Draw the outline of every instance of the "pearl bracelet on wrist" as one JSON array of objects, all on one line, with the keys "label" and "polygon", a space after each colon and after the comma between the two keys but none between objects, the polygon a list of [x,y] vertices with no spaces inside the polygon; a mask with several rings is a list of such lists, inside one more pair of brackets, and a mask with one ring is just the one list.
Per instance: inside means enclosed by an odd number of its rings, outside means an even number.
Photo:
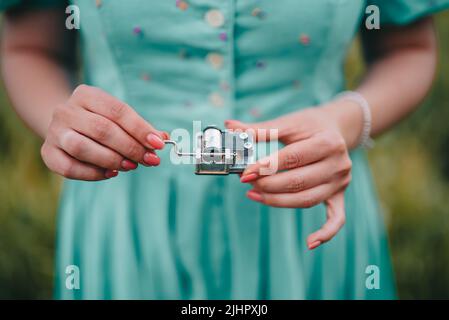
[{"label": "pearl bracelet on wrist", "polygon": [[372,125],[372,117],[370,105],[363,95],[358,92],[354,91],[344,91],[336,96],[336,100],[348,100],[354,102],[361,108],[363,115],[363,127],[360,135],[358,141],[358,147],[367,148],[371,148],[374,146],[374,142],[370,137]]}]

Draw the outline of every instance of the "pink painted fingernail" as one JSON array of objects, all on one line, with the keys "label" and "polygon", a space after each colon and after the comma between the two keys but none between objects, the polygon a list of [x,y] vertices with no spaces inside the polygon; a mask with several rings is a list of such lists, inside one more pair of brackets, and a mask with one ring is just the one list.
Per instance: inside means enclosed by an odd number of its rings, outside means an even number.
[{"label": "pink painted fingernail", "polygon": [[144,160],[147,164],[152,166],[156,166],[160,164],[160,158],[155,154],[151,152],[148,152],[144,154]]},{"label": "pink painted fingernail", "polygon": [[164,148],[165,144],[161,138],[155,134],[152,133],[148,135],[147,138],[148,143],[155,149],[159,149],[159,150]]},{"label": "pink painted fingernail", "polygon": [[308,245],[308,249],[311,250],[312,250],[316,248],[321,245],[321,241],[316,241]]},{"label": "pink painted fingernail", "polygon": [[252,200],[258,202],[262,202],[263,200],[263,196],[258,192],[254,190],[251,190],[247,192],[247,196]]},{"label": "pink painted fingernail", "polygon": [[169,133],[164,131],[163,133],[162,131],[163,138],[167,140],[171,137],[170,136]]},{"label": "pink painted fingernail", "polygon": [[257,173],[249,173],[251,174],[243,175],[240,180],[243,183],[248,183],[253,181],[257,179],[258,176]]},{"label": "pink painted fingernail", "polygon": [[126,159],[121,162],[121,167],[125,170],[135,170],[138,166],[137,164],[129,160]]},{"label": "pink painted fingernail", "polygon": [[117,170],[106,170],[105,175],[106,178],[109,179],[115,177],[119,174]]}]

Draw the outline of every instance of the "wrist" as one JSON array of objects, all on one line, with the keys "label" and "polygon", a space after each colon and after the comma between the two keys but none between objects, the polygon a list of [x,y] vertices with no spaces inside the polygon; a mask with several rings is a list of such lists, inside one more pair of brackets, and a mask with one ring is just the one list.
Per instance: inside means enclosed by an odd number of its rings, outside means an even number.
[{"label": "wrist", "polygon": [[363,111],[357,103],[357,102],[347,99],[338,99],[321,107],[329,116],[335,124],[338,130],[339,130],[345,141],[349,150],[357,147],[363,130],[363,124],[364,120]]}]

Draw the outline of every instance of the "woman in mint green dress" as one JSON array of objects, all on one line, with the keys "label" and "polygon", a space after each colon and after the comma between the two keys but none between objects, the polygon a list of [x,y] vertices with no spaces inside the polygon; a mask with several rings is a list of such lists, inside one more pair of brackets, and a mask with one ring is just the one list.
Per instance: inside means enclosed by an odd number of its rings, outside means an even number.
[{"label": "woman in mint green dress", "polygon": [[[429,90],[435,68],[436,41],[430,14],[449,6],[449,0],[279,0],[161,0],[77,0],[67,9],[63,0],[0,0],[0,7],[6,10],[2,57],[5,82],[18,115],[43,138],[42,157],[49,169],[66,177],[59,209],[55,296],[66,299],[395,299],[395,288],[385,231],[365,154],[359,143],[388,129],[412,110]],[[249,168],[240,179],[230,176],[194,176],[192,166],[172,164],[169,149],[160,141],[176,128],[191,129],[194,120],[235,129],[279,128],[279,172],[269,176],[259,175],[259,163]],[[366,77],[354,93],[336,98],[345,86],[343,67],[348,46],[360,30],[368,63]],[[74,90],[68,76],[75,69],[75,34],[79,33],[83,84]],[[67,272],[74,264],[80,270],[80,287],[67,285]],[[381,30],[375,29],[379,12]]]}]

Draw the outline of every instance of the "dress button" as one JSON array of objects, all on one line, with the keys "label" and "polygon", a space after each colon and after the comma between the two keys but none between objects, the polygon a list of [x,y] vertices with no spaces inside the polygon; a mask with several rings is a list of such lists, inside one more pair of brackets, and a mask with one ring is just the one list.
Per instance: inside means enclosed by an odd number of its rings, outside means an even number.
[{"label": "dress button", "polygon": [[209,99],[210,103],[214,106],[220,108],[224,106],[225,102],[223,97],[218,93],[212,93],[211,95],[210,93]]},{"label": "dress button", "polygon": [[206,57],[206,59],[211,66],[217,70],[221,68],[223,64],[223,56],[217,53],[209,53]]},{"label": "dress button", "polygon": [[224,17],[222,13],[218,10],[214,9],[210,10],[205,14],[205,19],[208,24],[212,27],[217,28],[221,27],[224,23]]}]

